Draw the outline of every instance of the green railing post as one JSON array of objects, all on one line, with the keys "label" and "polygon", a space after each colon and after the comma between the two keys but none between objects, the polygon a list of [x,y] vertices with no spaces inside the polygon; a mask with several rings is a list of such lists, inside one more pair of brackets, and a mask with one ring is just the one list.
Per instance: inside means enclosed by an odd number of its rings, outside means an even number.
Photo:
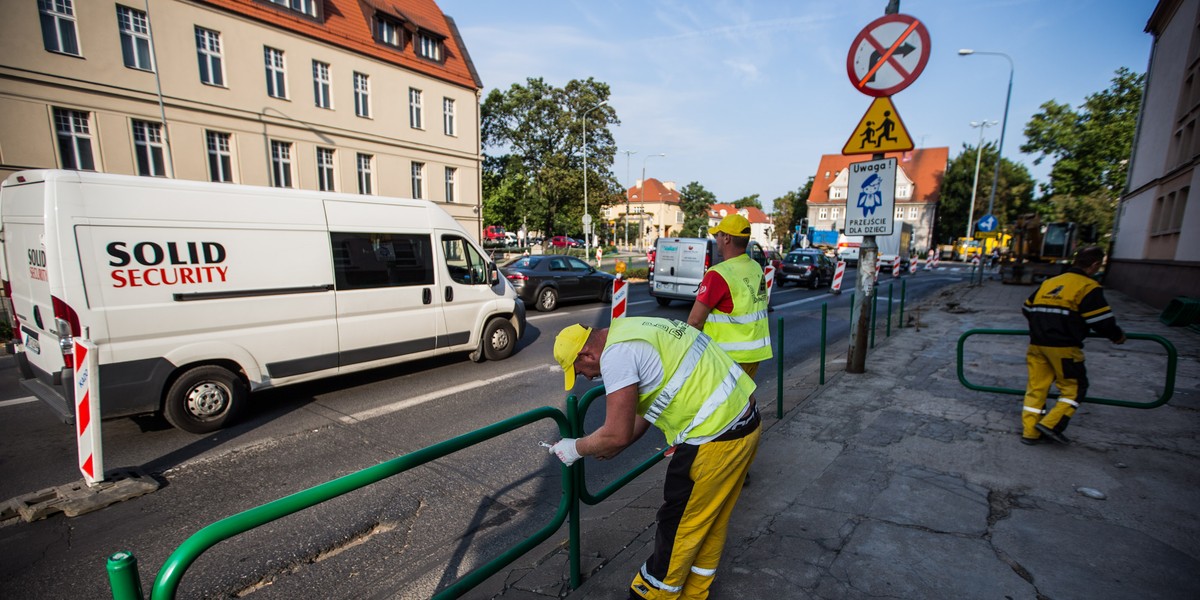
[{"label": "green railing post", "polygon": [[902,279],[901,284],[900,304],[898,328],[904,328],[905,326],[904,314],[906,295],[906,279]]},{"label": "green railing post", "polygon": [[873,349],[875,345],[876,329],[877,303],[878,301],[878,293],[872,294],[871,303],[870,328],[871,327],[869,349]]},{"label": "green railing post", "polygon": [[889,302],[887,306],[887,313],[885,337],[890,337],[892,320],[892,307],[894,299],[894,282],[889,282],[888,292]]},{"label": "green railing post", "polygon": [[[855,296],[853,291],[850,294],[850,313],[849,322],[851,325],[851,329],[853,329],[854,318],[854,307],[855,305],[854,300]],[[853,330],[850,335],[853,336]]]},{"label": "green railing post", "polygon": [[137,560],[131,552],[125,551],[119,551],[110,556],[107,561],[107,568],[112,595],[114,600],[143,600],[142,588],[138,568]]},{"label": "green railing post", "polygon": [[779,341],[777,346],[778,350],[777,373],[777,419],[782,419],[783,415],[783,359],[784,337],[784,317],[779,317],[777,321],[778,337]]},{"label": "green railing post", "polygon": [[[570,495],[568,512],[569,554],[570,584],[572,589],[578,589],[582,582],[580,561],[581,549],[580,518],[580,503],[577,493]],[[566,414],[572,437],[577,439],[582,436],[582,419],[578,418],[578,403],[575,394],[568,394],[566,401]],[[574,490],[580,490],[583,484],[580,480],[581,468],[569,467],[563,467],[563,479],[571,482]],[[581,464],[582,459],[576,463]]]},{"label": "green railing post", "polygon": [[825,385],[826,353],[827,321],[827,302],[822,302],[821,330],[820,359],[820,373],[819,384]]}]

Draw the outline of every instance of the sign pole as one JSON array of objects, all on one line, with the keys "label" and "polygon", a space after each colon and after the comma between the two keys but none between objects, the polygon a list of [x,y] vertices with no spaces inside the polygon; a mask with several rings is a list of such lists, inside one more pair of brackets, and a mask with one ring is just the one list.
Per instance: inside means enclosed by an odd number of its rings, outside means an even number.
[{"label": "sign pole", "polygon": [[[854,374],[865,374],[865,368],[870,322],[870,310],[874,295],[874,265],[877,260],[878,248],[875,235],[863,236],[863,241],[860,247],[859,262],[857,273],[857,290],[861,291],[856,297],[858,306],[856,310],[857,319],[852,323],[853,332],[850,345],[850,354],[847,365],[846,372]],[[872,158],[883,158],[880,153]]]}]

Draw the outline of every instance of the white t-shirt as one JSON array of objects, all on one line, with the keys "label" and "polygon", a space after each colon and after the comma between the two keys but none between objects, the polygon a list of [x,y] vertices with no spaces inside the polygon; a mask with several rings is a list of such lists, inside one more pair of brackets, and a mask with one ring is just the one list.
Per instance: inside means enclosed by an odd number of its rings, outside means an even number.
[{"label": "white t-shirt", "polygon": [[637,383],[639,395],[646,393],[658,387],[663,378],[663,367],[658,353],[648,341],[632,340],[609,345],[601,354],[601,374],[606,390],[614,391]]}]

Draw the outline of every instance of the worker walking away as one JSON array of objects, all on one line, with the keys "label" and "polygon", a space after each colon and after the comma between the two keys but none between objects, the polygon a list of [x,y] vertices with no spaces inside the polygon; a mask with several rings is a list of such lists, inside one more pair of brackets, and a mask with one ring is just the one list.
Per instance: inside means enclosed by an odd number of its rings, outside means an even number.
[{"label": "worker walking away", "polygon": [[663,502],[658,512],[654,550],[630,583],[630,598],[654,599],[667,598],[707,599],[725,542],[729,518],[742,489],[743,480],[755,456],[760,436],[760,417],[748,398],[755,388],[753,381],[710,337],[681,321],[650,317],[629,317],[613,320],[609,328],[593,330],[577,324],[564,328],[555,339],[554,357],[564,371],[566,389],[573,389],[577,373],[591,379],[602,375],[606,391],[605,423],[593,432],[579,439],[562,439],[549,448],[567,466],[584,456],[610,459],[637,440],[652,425],[661,430],[674,449],[664,481]]},{"label": "worker walking away", "polygon": [[[1104,251],[1095,245],[1079,250],[1068,272],[1046,280],[1024,303],[1023,312],[1029,323],[1030,341],[1027,351],[1028,380],[1022,415],[1023,432],[1021,442],[1032,445],[1048,439],[1061,444],[1068,444],[1069,440],[1063,433],[1087,391],[1087,380],[1082,345],[1090,329],[1118,344],[1123,344],[1126,339],[1103,295],[1102,288],[1092,277],[1100,268],[1104,258]],[[1044,409],[1051,382],[1057,386],[1060,396],[1053,408],[1046,413]]]}]

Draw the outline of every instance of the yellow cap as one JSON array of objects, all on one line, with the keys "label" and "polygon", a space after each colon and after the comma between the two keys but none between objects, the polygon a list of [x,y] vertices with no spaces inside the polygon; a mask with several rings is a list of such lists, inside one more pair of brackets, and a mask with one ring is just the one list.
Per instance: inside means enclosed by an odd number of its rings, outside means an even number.
[{"label": "yellow cap", "polygon": [[565,390],[570,390],[574,387],[576,376],[574,369],[574,363],[590,335],[591,329],[575,324],[562,329],[555,340],[553,353],[556,360],[563,369],[565,378]]},{"label": "yellow cap", "polygon": [[751,225],[747,218],[738,213],[730,214],[723,218],[717,226],[709,228],[709,233],[714,235],[719,232],[723,232],[730,235],[741,237],[749,237],[751,234]]}]

